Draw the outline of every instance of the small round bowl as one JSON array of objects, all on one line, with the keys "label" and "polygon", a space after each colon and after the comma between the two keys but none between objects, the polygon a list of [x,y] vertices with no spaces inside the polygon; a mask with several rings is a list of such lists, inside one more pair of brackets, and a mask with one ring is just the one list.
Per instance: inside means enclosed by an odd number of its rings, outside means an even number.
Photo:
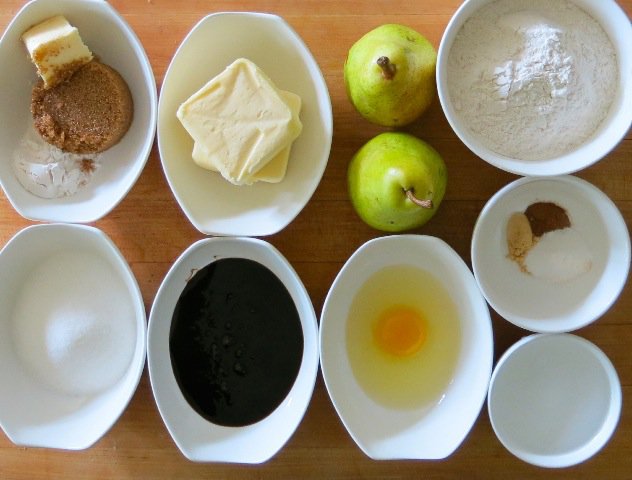
[{"label": "small round bowl", "polygon": [[[103,232],[93,227],[67,224],[46,224],[27,227],[15,235],[0,252],[0,304],[2,308],[0,315],[0,363],[4,366],[0,371],[0,425],[12,442],[21,446],[76,450],[88,448],[106,433],[123,412],[135,392],[144,367],[146,348],[146,316],[141,293],[132,272],[118,249]],[[77,393],[60,389],[47,380],[43,381],[16,347],[18,343],[14,315],[19,297],[30,274],[44,261],[56,254],[66,254],[87,251],[108,263],[120,282],[121,289],[126,292],[133,311],[133,317],[118,320],[128,322],[126,330],[135,330],[131,360],[120,379],[99,392]],[[41,332],[32,331],[33,341],[40,336]],[[59,286],[59,296],[65,295],[64,285]]]},{"label": "small round bowl", "polygon": [[595,163],[611,151],[620,141],[628,131],[632,122],[632,51],[629,47],[632,42],[632,28],[629,18],[614,0],[572,0],[576,4],[599,22],[613,44],[617,56],[619,72],[618,87],[608,114],[596,131],[587,141],[574,150],[554,158],[539,160],[526,160],[518,158],[511,158],[493,151],[484,145],[463,121],[455,110],[448,86],[448,60],[454,40],[464,23],[479,9],[494,0],[466,0],[453,15],[444,33],[439,46],[436,75],[439,99],[445,115],[454,132],[473,153],[492,165],[511,173],[528,176],[548,176],[568,174],[578,171]]},{"label": "small round bowl", "polygon": [[[400,235],[378,238],[367,242],[350,257],[337,276],[325,300],[320,323],[320,340],[321,366],[326,387],[336,410],[348,432],[362,451],[374,460],[400,459],[439,459],[447,457],[458,448],[473,425],[484,403],[492,368],[493,352],[493,336],[488,308],[469,269],[456,252],[443,241],[434,237],[415,235]],[[457,348],[456,362],[447,386],[440,393],[438,401],[417,405],[410,408],[394,408],[375,401],[359,383],[352,369],[347,342],[347,322],[354,297],[370,276],[384,268],[399,265],[409,266],[429,273],[442,283],[444,290],[448,292],[456,308],[461,339]]]},{"label": "small round bowl", "polygon": [[[317,63],[300,37],[282,18],[272,14],[225,12],[210,15],[201,20],[186,37],[175,54],[165,76],[160,95],[158,119],[158,145],[165,175],[175,197],[186,216],[201,233],[212,235],[251,236],[264,236],[276,233],[289,224],[300,212],[312,196],[322,177],[329,157],[333,131],[332,108],[326,84]],[[277,87],[298,94],[303,101],[300,116],[303,126],[302,132],[293,144],[285,177],[281,182],[274,184],[258,182],[250,186],[236,186],[223,179],[219,174],[205,170],[195,164],[192,159],[193,141],[176,116],[176,111],[184,101],[240,56],[253,61],[269,76]]]},{"label": "small round bowl", "polygon": [[[625,285],[630,267],[630,238],[624,219],[614,203],[602,192],[588,182],[573,176],[544,178],[525,177],[510,183],[495,194],[482,209],[474,228],[471,247],[471,255],[474,274],[485,297],[493,309],[510,322],[520,327],[534,332],[557,333],[572,331],[588,325],[605,313],[616,300]],[[506,226],[509,218],[514,212],[522,212],[531,204],[538,201],[553,202],[566,209],[572,227],[583,241],[591,254],[592,265],[586,273],[564,282],[552,281],[522,272],[518,264],[508,257]]]},{"label": "small round bowl", "polygon": [[[0,154],[6,161],[0,163],[0,183],[8,199],[18,213],[28,219],[38,221],[84,223],[93,222],[108,214],[126,195],[133,186],[143,170],[151,150],[155,134],[157,105],[156,85],[151,66],[140,41],[127,23],[108,2],[101,0],[33,0],[25,5],[11,22],[0,40],[0,64],[11,67],[11,75],[0,75],[0,87],[5,94],[0,99],[0,123],[5,126],[0,130]],[[31,26],[58,14],[64,15],[78,30],[84,42],[100,60],[118,70],[129,86],[134,101],[134,115],[131,127],[119,143],[101,154],[100,166],[89,183],[72,196],[53,199],[41,198],[27,191],[19,182],[12,167],[14,153],[32,121],[30,110],[31,90],[37,78],[36,70],[20,37]]]},{"label": "small round bowl", "polygon": [[[198,241],[185,250],[168,272],[159,289],[151,310],[148,331],[148,365],[153,394],[163,420],[174,441],[184,456],[190,460],[200,462],[222,462],[256,464],[266,461],[278,452],[288,440],[300,423],[311,399],[315,383],[318,366],[318,356],[317,321],[310,298],[301,281],[292,267],[277,249],[263,240],[247,238],[221,238],[217,237]],[[303,356],[297,377],[289,393],[279,406],[263,420],[244,427],[225,427],[210,422],[197,413],[186,400],[175,378],[170,356],[169,338],[174,309],[184,288],[194,272],[220,258],[243,258],[253,260],[266,267],[280,279],[292,297],[299,314],[304,340]]]},{"label": "small round bowl", "polygon": [[537,334],[523,338],[507,350],[496,366],[489,386],[488,409],[492,426],[500,442],[513,454],[524,461],[541,467],[558,468],[571,466],[585,461],[605,446],[616,428],[620,415],[622,403],[621,387],[615,368],[605,354],[591,342],[572,334]]}]

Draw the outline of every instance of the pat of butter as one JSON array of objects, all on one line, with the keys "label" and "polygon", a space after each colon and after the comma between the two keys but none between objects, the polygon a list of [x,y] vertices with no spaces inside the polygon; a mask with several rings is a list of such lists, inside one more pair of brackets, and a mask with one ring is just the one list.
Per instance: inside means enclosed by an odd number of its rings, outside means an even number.
[{"label": "pat of butter", "polygon": [[92,60],[93,56],[91,52],[83,42],[76,27],[69,24],[65,17],[60,15],[48,19],[32,27],[22,35],[22,39],[38,72],[44,83],[46,88],[50,88],[61,82],[70,76],[80,67]]},{"label": "pat of butter", "polygon": [[[269,162],[264,165],[249,178],[244,180],[245,185],[260,181],[271,183],[279,183],[285,176],[292,145],[290,144],[273,157]],[[195,141],[192,154],[193,160],[199,165],[213,171],[220,171],[214,164],[216,158],[208,154],[207,150],[199,143]],[[278,89],[279,94],[290,108],[297,122],[301,107],[301,98],[296,94]]]},{"label": "pat of butter", "polygon": [[290,146],[302,130],[302,123],[269,78],[250,60],[241,58],[236,60],[183,103],[177,111],[177,117],[198,146],[196,163],[204,168],[218,171],[230,182],[238,185],[252,183],[254,175]]}]

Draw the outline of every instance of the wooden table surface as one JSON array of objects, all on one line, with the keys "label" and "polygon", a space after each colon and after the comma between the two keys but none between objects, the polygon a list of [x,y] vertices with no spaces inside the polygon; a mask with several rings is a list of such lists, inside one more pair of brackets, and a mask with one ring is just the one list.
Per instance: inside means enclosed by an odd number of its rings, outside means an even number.
[{"label": "wooden table surface", "polygon": [[[540,469],[517,460],[504,449],[493,434],[485,407],[467,438],[453,455],[443,461],[374,461],[365,456],[348,435],[331,404],[320,373],[309,409],[294,435],[278,454],[263,465],[199,464],[187,461],[172,441],[157,411],[146,368],[136,393],[121,419],[95,446],[84,451],[72,452],[16,447],[0,432],[0,479],[87,478],[151,479],[202,478],[480,478],[519,478],[632,479],[632,289],[629,281],[615,305],[594,324],[577,332],[599,346],[610,357],[618,372],[623,386],[623,409],[620,423],[610,442],[598,455],[578,466],[559,470]],[[111,4],[126,18],[145,46],[160,88],[169,61],[186,34],[206,13],[233,10],[272,12],[283,16],[307,43],[325,75],[333,103],[334,135],[330,159],[320,186],[301,214],[281,232],[266,238],[286,256],[305,283],[318,315],[331,283],[345,261],[364,242],[383,234],[364,225],[353,211],[346,192],[346,167],[354,151],[382,129],[365,122],[350,106],[343,87],[342,67],[348,48],[365,32],[387,21],[408,24],[423,33],[437,48],[444,29],[461,0],[184,0],[111,0]],[[94,225],[106,232],[121,250],[137,277],[148,313],[160,283],[173,261],[193,242],[204,237],[190,224],[176,203],[163,174],[156,146],[137,184],[117,208]],[[430,142],[445,158],[449,171],[448,192],[436,218],[415,233],[438,236],[451,245],[470,266],[469,246],[474,223],[483,205],[497,190],[516,178],[489,165],[469,152],[450,129],[437,100],[428,112],[407,130]],[[577,174],[603,190],[621,210],[629,226],[632,221],[632,139],[631,132],[603,161]],[[16,214],[4,195],[0,193],[0,248],[18,231],[32,223]],[[496,359],[515,341],[527,334],[492,312]],[[4,29],[23,4],[24,0],[0,1],[0,31]],[[632,0],[618,0],[628,15],[632,16]],[[10,74],[10,65],[1,65],[1,75]]]}]

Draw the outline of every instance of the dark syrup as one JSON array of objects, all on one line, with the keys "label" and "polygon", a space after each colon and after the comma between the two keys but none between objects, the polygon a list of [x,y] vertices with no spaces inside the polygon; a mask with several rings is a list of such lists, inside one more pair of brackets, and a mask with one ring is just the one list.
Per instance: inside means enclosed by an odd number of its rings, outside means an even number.
[{"label": "dark syrup", "polygon": [[177,302],[172,319],[169,343],[172,367],[178,384],[187,401],[201,416],[215,424],[226,426],[244,426],[258,422],[274,411],[286,397],[295,382],[301,364],[304,342],[299,315],[291,296],[280,280],[267,268],[255,261],[238,258],[226,258],[215,261],[198,271],[188,282]]}]

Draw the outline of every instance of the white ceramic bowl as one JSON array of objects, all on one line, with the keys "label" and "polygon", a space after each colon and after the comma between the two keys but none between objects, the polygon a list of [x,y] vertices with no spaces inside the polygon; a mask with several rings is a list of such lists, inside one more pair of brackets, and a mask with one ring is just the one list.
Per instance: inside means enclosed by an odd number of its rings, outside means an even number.
[{"label": "white ceramic bowl", "polygon": [[488,410],[493,429],[501,442],[510,452],[526,462],[543,467],[560,468],[581,463],[598,452],[607,443],[617,426],[622,406],[621,386],[615,368],[605,354],[591,342],[572,334],[538,334],[523,338],[507,350],[498,362],[491,379],[488,398]]},{"label": "white ceramic bowl", "polygon": [[[630,239],[625,221],[615,205],[606,195],[591,184],[573,175],[547,178],[526,177],[515,181],[504,187],[490,199],[480,213],[473,231],[471,254],[474,274],[485,297],[494,310],[513,324],[534,332],[552,333],[567,332],[583,327],[600,317],[615,302],[625,285],[630,267]],[[509,217],[515,212],[523,212],[525,208],[536,201],[553,202],[566,209],[573,229],[578,233],[592,255],[592,266],[588,272],[564,282],[550,281],[522,272],[517,264],[508,258],[506,227]]]},{"label": "white ceramic bowl", "polygon": [[[160,95],[158,121],[158,144],[165,174],[174,195],[188,219],[201,233],[219,235],[260,236],[274,234],[289,224],[300,212],[311,197],[319,183],[328,161],[332,137],[332,108],[325,81],[313,57],[297,33],[281,18],[270,13],[214,13],[201,20],[186,37],[178,49],[166,73]],[[191,158],[193,141],[176,117],[177,108],[190,96],[240,56],[250,59],[268,74],[277,87],[298,94],[302,100],[301,119],[304,129],[293,145],[285,178],[278,184],[257,183],[251,186],[234,186],[217,174],[198,167]]]},{"label": "white ceramic bowl", "polygon": [[[365,454],[373,459],[438,459],[447,457],[460,445],[476,420],[484,402],[491,373],[493,352],[493,336],[488,308],[467,266],[453,249],[438,238],[415,235],[400,235],[378,238],[367,242],[354,253],[339,272],[325,300],[320,323],[321,368],[327,389],[337,412],[350,435]],[[440,280],[456,305],[461,333],[461,340],[454,373],[439,402],[430,406],[426,405],[409,409],[388,408],[374,401],[359,384],[352,370],[346,345],[346,324],[352,302],[359,289],[371,275],[385,267],[402,264],[427,271]]]},{"label": "white ceramic bowl", "polygon": [[484,145],[464,123],[455,110],[448,86],[448,60],[454,40],[462,26],[473,13],[493,0],[466,0],[455,13],[448,24],[439,46],[436,75],[439,99],[447,119],[455,133],[470,150],[485,161],[503,170],[521,175],[542,176],[569,174],[589,166],[601,159],[615,147],[628,131],[632,122],[632,51],[629,47],[632,42],[632,28],[629,18],[614,0],[573,0],[573,2],[590,14],[599,22],[610,38],[616,52],[619,70],[618,89],[613,93],[614,99],[608,114],[595,133],[583,144],[573,151],[558,157],[536,161],[510,157],[496,153]]},{"label": "white ceramic bowl", "polygon": [[[161,284],[151,310],[148,333],[148,366],[153,393],[164,423],[180,451],[190,460],[202,462],[263,463],[279,451],[297,428],[311,399],[315,383],[318,366],[318,354],[317,321],[310,298],[301,281],[292,267],[277,249],[263,240],[246,238],[221,238],[217,237],[198,241],[188,248],[176,261]],[[269,416],[254,424],[242,427],[227,427],[214,424],[206,420],[193,409],[182,394],[174,375],[170,357],[169,340],[172,318],[176,304],[188,280],[193,272],[220,258],[244,258],[256,261],[270,270],[278,277],[288,290],[298,311],[302,327],[304,346],[302,360],[298,375],[287,397]]]},{"label": "white ceramic bowl", "polygon": [[[26,4],[11,22],[0,40],[0,66],[12,74],[0,76],[0,88],[4,93],[0,99],[0,155],[6,160],[0,163],[0,183],[8,199],[19,214],[28,219],[39,221],[88,223],[97,220],[109,213],[125,196],[139,177],[149,156],[155,135],[157,104],[156,84],[148,58],[139,40],[130,27],[108,2],[101,0],[35,0]],[[44,199],[28,192],[18,181],[12,169],[14,152],[32,120],[30,112],[31,89],[37,78],[36,71],[20,38],[21,34],[31,26],[45,19],[62,13],[71,24],[77,27],[84,42],[102,61],[118,70],[129,85],[134,104],[134,117],[130,129],[119,143],[102,154],[100,167],[93,177],[91,182],[72,196],[55,199]]]},{"label": "white ceramic bowl", "polygon": [[[144,368],[146,348],[146,316],[141,293],[132,272],[117,248],[103,232],[93,227],[67,224],[47,224],[27,227],[14,236],[0,252],[0,304],[2,308],[0,315],[0,363],[4,366],[0,371],[0,425],[13,443],[23,446],[78,450],[89,447],[105,434],[123,412],[135,391]],[[98,256],[110,265],[119,278],[121,287],[127,293],[134,312],[133,317],[122,320],[130,322],[129,329],[135,331],[133,356],[124,374],[116,383],[95,394],[75,394],[62,391],[43,383],[17,351],[15,339],[16,329],[13,316],[17,300],[29,274],[53,254],[88,251]],[[64,285],[59,285],[59,295],[64,295]],[[34,339],[39,335],[33,332]]]}]

